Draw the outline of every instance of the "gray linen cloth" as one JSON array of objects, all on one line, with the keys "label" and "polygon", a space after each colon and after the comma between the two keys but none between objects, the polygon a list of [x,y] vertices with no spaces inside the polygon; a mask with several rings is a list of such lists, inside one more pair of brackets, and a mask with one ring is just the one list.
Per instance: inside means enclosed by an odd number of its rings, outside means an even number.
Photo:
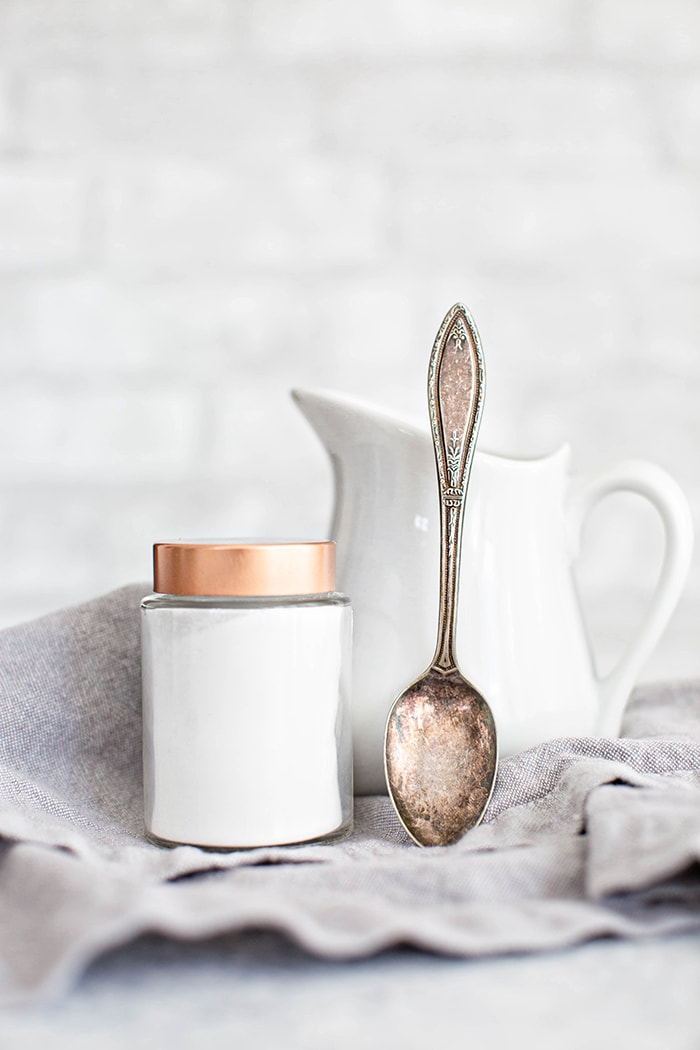
[{"label": "gray linen cloth", "polygon": [[315,955],[336,959],[363,957],[400,944],[459,957],[555,949],[600,936],[638,937],[700,928],[700,682],[639,689],[629,706],[621,740],[559,739],[502,762],[485,822],[452,847],[422,850],[410,844],[385,797],[356,799],[355,833],[340,843],[211,854],[194,847],[160,848],[144,840],[142,819],[139,600],[149,587],[133,585],[85,604],[0,632],[0,996],[4,1002],[48,998],[66,990],[90,961],[104,951],[152,931],[178,939],[199,939],[242,929],[276,929]]}]

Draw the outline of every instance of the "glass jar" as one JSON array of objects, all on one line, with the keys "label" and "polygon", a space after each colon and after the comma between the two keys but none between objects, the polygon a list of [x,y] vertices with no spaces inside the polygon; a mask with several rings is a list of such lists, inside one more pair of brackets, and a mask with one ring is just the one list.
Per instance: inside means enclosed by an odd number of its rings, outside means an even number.
[{"label": "glass jar", "polygon": [[249,544],[205,541],[154,545],[154,594],[142,601],[143,746],[145,821],[148,837],[162,844],[191,844],[213,849],[232,849],[335,839],[349,832],[352,822],[352,747],[348,706],[352,615],[349,598],[335,591],[335,547],[331,542]]}]

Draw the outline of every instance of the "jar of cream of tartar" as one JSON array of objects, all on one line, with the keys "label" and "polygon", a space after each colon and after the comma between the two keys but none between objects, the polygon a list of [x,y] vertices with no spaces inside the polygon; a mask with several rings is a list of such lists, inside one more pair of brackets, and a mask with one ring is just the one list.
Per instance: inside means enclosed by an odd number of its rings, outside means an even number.
[{"label": "jar of cream of tartar", "polygon": [[219,850],[333,839],[348,833],[352,822],[352,747],[348,706],[351,647],[351,608],[349,598],[335,591],[335,545],[331,542],[251,543],[198,541],[163,543],[154,545],[154,594],[142,600],[143,761],[146,833],[160,844],[190,844]]}]

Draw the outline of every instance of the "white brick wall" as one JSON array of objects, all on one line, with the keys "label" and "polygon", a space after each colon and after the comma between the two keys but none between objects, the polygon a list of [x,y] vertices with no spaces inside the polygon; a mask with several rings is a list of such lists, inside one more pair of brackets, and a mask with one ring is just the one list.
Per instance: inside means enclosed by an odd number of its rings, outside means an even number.
[{"label": "white brick wall", "polygon": [[344,165],[318,158],[280,160],[279,171],[267,157],[263,170],[243,156],[239,164],[160,161],[124,165],[109,175],[105,195],[105,264],[117,276],[159,280],[205,275],[216,278],[225,273],[369,265],[385,243],[383,219],[389,203],[386,188],[376,174],[359,166],[349,172]]},{"label": "white brick wall", "polygon": [[395,0],[359,0],[330,12],[325,0],[306,0],[302,3],[289,4],[282,0],[264,0],[250,7],[250,31],[252,45],[264,56],[270,55],[281,61],[321,60],[333,64],[337,59],[411,61],[421,59],[437,64],[445,55],[448,59],[523,56],[540,58],[569,52],[575,37],[575,5],[568,0],[540,0],[523,3],[518,0],[493,0],[469,3],[462,0],[403,1]]},{"label": "white brick wall", "polygon": [[0,175],[0,269],[9,279],[26,271],[58,270],[84,264],[86,212],[86,199],[90,193],[88,180],[70,167],[45,166],[13,158],[4,163]]},{"label": "white brick wall", "polygon": [[[591,470],[627,456],[652,457],[674,473],[687,490],[700,523],[700,296],[700,7],[692,0],[370,0],[342,5],[309,0],[0,0],[0,623],[7,623],[148,575],[151,542],[169,535],[299,535],[325,532],[330,505],[330,471],[316,440],[287,398],[290,386],[321,385],[347,390],[423,420],[426,361],[438,321],[456,298],[470,304],[483,335],[489,378],[483,444],[521,453],[541,452],[570,439],[577,469]],[[632,501],[622,499],[592,520],[581,574],[596,640],[608,662],[637,621],[660,555],[659,526]],[[647,673],[700,673],[695,624],[700,606],[700,559],[696,559],[686,598]]]},{"label": "white brick wall", "polygon": [[654,66],[658,63],[697,63],[700,50],[700,9],[694,0],[671,0],[662,4],[647,2],[639,3],[634,0],[592,0],[590,7],[591,35],[594,52],[604,58],[625,61],[648,63]]}]

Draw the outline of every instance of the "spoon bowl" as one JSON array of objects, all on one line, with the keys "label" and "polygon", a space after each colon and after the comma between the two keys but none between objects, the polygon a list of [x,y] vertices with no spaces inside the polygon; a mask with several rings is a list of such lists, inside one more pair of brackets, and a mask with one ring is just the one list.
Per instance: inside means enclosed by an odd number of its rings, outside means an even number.
[{"label": "spoon bowl", "polygon": [[392,798],[403,826],[418,844],[429,846],[450,844],[461,838],[466,829],[478,823],[489,801],[493,788],[496,759],[496,736],[492,713],[484,698],[458,671],[445,675],[435,670],[429,670],[404,691],[391,710],[387,726],[385,749],[386,775],[392,786]]}]

